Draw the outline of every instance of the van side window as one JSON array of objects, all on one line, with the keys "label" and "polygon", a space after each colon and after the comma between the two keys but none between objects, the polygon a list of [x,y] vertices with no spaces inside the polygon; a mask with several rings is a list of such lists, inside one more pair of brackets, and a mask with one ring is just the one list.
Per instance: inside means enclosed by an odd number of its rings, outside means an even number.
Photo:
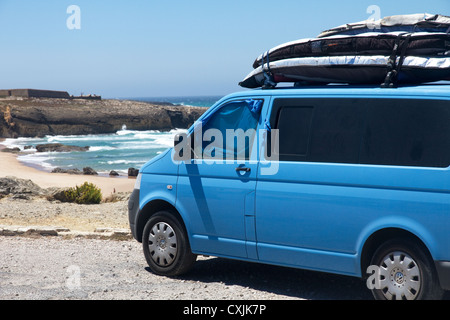
[{"label": "van side window", "polygon": [[310,156],[308,161],[317,162],[344,163],[358,163],[359,159],[359,152],[361,141],[361,136],[364,125],[364,106],[359,99],[347,99],[339,100],[335,100],[321,101],[316,108],[311,139],[311,147]]},{"label": "van side window", "polygon": [[279,160],[284,161],[297,161],[405,166],[436,167],[450,167],[450,101],[411,99],[331,99],[303,99],[279,98],[274,100],[270,121],[272,128],[279,128]]},{"label": "van side window", "polygon": [[313,107],[292,107],[289,106],[280,108],[278,117],[277,128],[283,128],[280,131],[280,146],[279,144],[280,152],[283,156],[299,157],[305,157],[306,159],[309,144],[313,112]]},{"label": "van side window", "polygon": [[[230,102],[224,105],[213,114],[202,127],[202,137],[203,141],[201,142],[203,159],[240,160],[248,160],[250,157],[252,144],[255,136],[263,100],[247,100],[243,101],[236,101]],[[216,136],[215,133],[220,133],[220,136]],[[220,141],[215,139],[223,139]]]},{"label": "van side window", "polygon": [[359,151],[363,126],[364,106],[359,103],[357,99],[275,99],[271,119],[271,126],[279,130],[279,160],[284,161],[299,161],[345,163],[359,163]]},{"label": "van side window", "polygon": [[360,161],[364,164],[435,167],[448,167],[450,163],[450,101],[424,100],[406,100],[387,99],[383,100],[368,100],[367,125],[364,135]]}]

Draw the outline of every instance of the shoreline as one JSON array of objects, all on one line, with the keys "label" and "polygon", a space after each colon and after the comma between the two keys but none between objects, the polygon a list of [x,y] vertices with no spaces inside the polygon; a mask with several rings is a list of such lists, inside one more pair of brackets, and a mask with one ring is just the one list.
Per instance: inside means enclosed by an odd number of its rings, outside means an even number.
[{"label": "shoreline", "polygon": [[[9,146],[3,144],[7,138],[28,137],[43,137],[47,135],[73,135],[106,134],[116,132],[122,129],[124,124],[131,130],[146,130],[169,131],[175,128],[189,128],[208,108],[203,107],[187,106],[155,105],[145,101],[111,99],[101,100],[72,100],[53,98],[29,98],[25,99],[0,99],[0,150]],[[98,175],[74,175],[62,173],[52,173],[36,164],[20,161],[20,154],[15,154],[0,152],[0,177],[13,176],[18,178],[31,180],[42,188],[57,187],[74,187],[87,181],[97,185],[105,197],[115,192],[133,192],[136,177],[121,176],[110,176],[101,171]]]},{"label": "shoreline", "polygon": [[[48,188],[52,187],[65,188],[79,186],[86,182],[92,183],[101,189],[104,197],[114,193],[125,192],[132,192],[135,184],[135,177],[126,177],[128,178],[85,175],[73,175],[61,173],[51,173],[28,166],[20,162],[15,154],[0,152],[0,177],[12,176],[17,178],[31,180],[42,188]],[[0,149],[4,147],[4,146],[0,144]]]},{"label": "shoreline", "polygon": [[[50,171],[54,169],[55,168],[49,168],[42,165],[38,163],[27,163],[23,161],[19,160],[19,156],[24,154],[23,153],[21,154],[12,154],[16,157],[16,161],[17,161],[23,166],[35,169],[39,171],[46,172],[44,173],[55,174]],[[100,171],[100,172],[96,171],[97,173],[97,177],[113,178],[118,179],[132,179],[136,177],[130,177],[127,175],[125,175],[125,171],[122,175],[116,176],[110,176],[108,171]],[[0,150],[2,149],[1,140],[0,142]],[[115,170],[118,171],[122,171],[120,170]],[[88,175],[83,175],[86,176]]]}]

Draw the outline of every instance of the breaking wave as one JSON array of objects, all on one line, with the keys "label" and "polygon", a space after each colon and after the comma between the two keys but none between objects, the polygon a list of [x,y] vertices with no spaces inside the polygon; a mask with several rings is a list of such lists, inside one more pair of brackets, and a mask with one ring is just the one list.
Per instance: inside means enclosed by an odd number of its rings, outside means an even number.
[{"label": "breaking wave", "polygon": [[[155,156],[167,149],[173,146],[174,136],[179,133],[186,132],[184,129],[175,129],[168,132],[162,132],[154,130],[143,131],[131,130],[127,130],[124,125],[122,129],[112,134],[88,135],[65,135],[47,136],[43,138],[27,138],[7,139],[1,143],[11,148],[18,147],[21,151],[18,157],[20,161],[27,165],[38,167],[44,170],[49,171],[57,167],[66,168],[79,168],[90,167],[99,172],[107,173],[112,170],[122,172],[126,172],[131,167],[138,168]],[[90,146],[89,151],[85,152],[36,152],[35,146],[47,143],[59,143],[77,146]]]}]

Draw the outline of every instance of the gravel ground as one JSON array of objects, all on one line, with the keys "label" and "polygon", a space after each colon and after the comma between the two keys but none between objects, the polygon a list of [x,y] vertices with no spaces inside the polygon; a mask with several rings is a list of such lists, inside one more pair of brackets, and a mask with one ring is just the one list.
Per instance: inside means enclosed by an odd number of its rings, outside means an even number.
[{"label": "gravel ground", "polygon": [[[345,277],[211,257],[199,257],[193,271],[184,277],[172,278],[156,276],[149,271],[143,254],[141,245],[134,240],[122,241],[83,239],[63,239],[59,237],[0,237],[0,299],[136,299],[171,300],[175,299],[204,300],[248,299],[252,300],[289,299],[372,299],[362,280],[349,277]],[[42,199],[26,200],[6,198],[0,200],[0,225],[20,225],[57,226],[79,231],[92,231],[97,227],[129,228],[128,222],[127,201],[94,205],[80,205]]]},{"label": "gravel ground", "polygon": [[[0,300],[41,300],[46,299],[69,300],[282,300],[371,300],[372,296],[363,281],[356,278],[211,257],[200,256],[192,271],[185,276],[173,278],[157,276],[149,271],[142,250],[141,244],[133,240],[117,241],[80,238],[66,239],[61,237],[41,236],[26,237],[14,236],[0,236]],[[5,198],[0,201],[0,225],[23,225],[58,226],[80,231],[91,231],[99,227],[128,228],[127,202],[103,203],[99,205],[80,205],[48,201],[44,199],[25,200]],[[446,299],[450,299],[450,294],[446,294]]]},{"label": "gravel ground", "polygon": [[98,205],[80,205],[72,203],[62,203],[58,201],[48,201],[43,198],[37,198],[33,200],[12,199],[11,196],[0,200],[0,225],[18,225],[27,226],[31,225],[64,227],[71,230],[82,231],[93,231],[97,228],[103,227],[118,228],[129,228],[128,218],[127,201],[121,201],[109,203],[102,203]]},{"label": "gravel ground", "polygon": [[122,241],[78,239],[64,240],[56,237],[0,237],[0,300],[68,299],[93,300],[241,300],[336,299],[373,299],[362,281],[354,278],[244,262],[212,257],[200,257],[190,273],[182,277],[172,278],[157,276],[149,271],[143,255],[141,245],[134,240]]}]

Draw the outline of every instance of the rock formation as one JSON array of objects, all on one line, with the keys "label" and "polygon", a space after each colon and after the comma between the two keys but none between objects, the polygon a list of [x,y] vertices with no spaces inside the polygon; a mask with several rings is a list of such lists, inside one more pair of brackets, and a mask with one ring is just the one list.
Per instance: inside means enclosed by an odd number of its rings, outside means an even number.
[{"label": "rock formation", "polygon": [[29,199],[32,197],[46,195],[46,190],[41,188],[30,180],[23,179],[19,179],[15,177],[4,177],[0,179],[0,199],[6,196],[11,196],[17,199]]},{"label": "rock formation", "polygon": [[83,152],[88,151],[90,147],[89,146],[81,147],[78,146],[66,145],[58,143],[51,143],[49,144],[44,144],[36,145],[36,148],[37,152],[69,152],[78,151]]},{"label": "rock formation", "polygon": [[139,173],[139,169],[133,168],[129,168],[128,171],[128,176],[131,177],[137,177]]},{"label": "rock formation", "polygon": [[0,99],[0,138],[31,137],[42,137],[46,135],[71,135],[92,134],[113,133],[122,129],[123,124],[130,130],[159,130],[164,131],[176,128],[188,128],[207,108],[165,105],[158,105],[142,102],[123,100],[81,100],[38,98],[10,99]]}]

